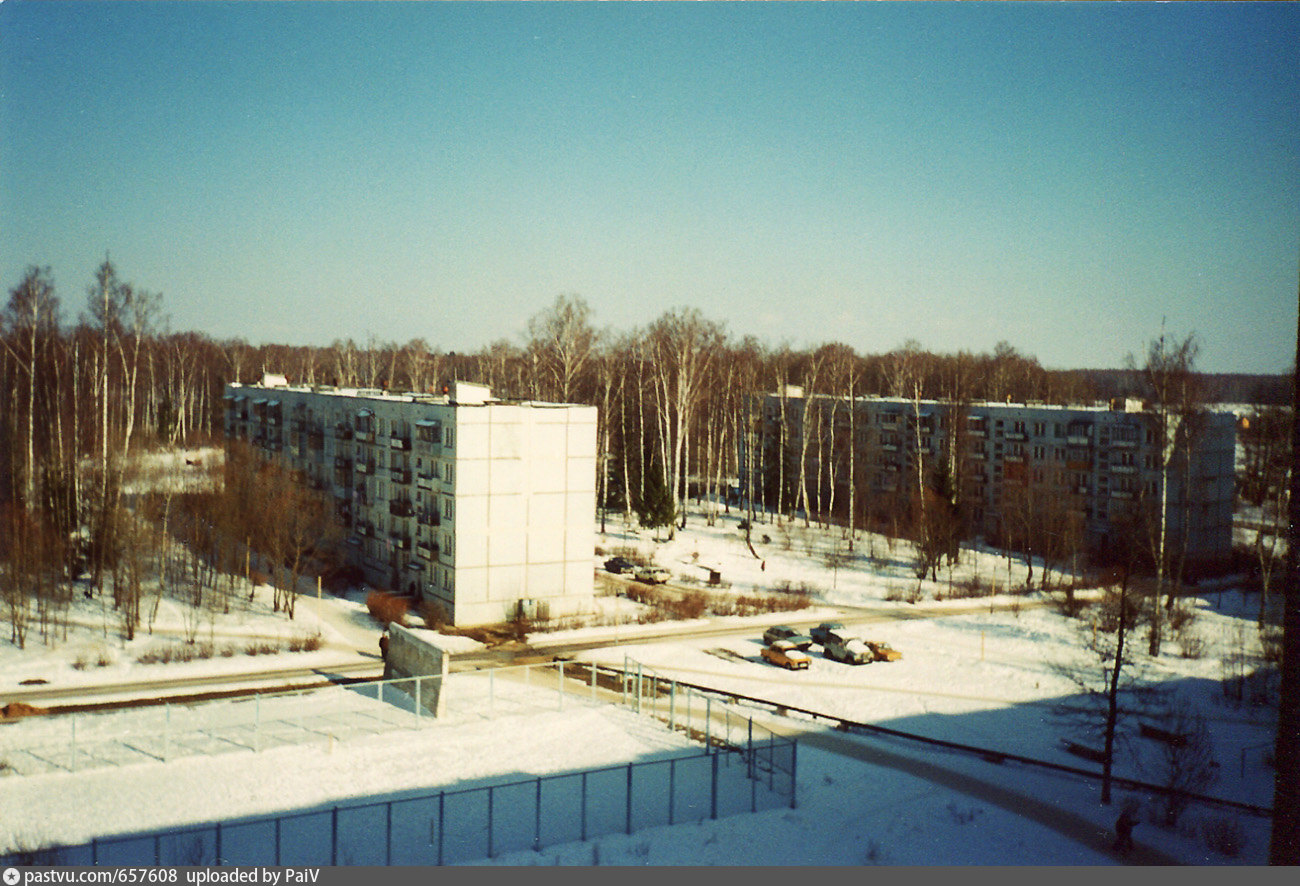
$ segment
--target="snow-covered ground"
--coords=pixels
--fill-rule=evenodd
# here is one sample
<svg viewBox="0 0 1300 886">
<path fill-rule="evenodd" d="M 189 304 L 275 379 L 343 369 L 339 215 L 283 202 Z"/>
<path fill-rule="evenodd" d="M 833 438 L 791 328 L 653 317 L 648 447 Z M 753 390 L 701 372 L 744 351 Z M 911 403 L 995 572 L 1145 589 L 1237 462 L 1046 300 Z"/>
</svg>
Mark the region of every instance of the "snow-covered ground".
<svg viewBox="0 0 1300 886">
<path fill-rule="evenodd" d="M 906 545 L 860 535 L 850 553 L 840 531 L 758 522 L 751 531 L 752 554 L 733 510 L 710 527 L 698 513 L 667 543 L 614 520 L 600 536 L 594 564 L 629 549 L 670 568 L 680 582 L 705 587 L 709 568 L 720 571 L 725 588 L 741 593 L 802 586 L 812 597 L 808 610 L 749 618 L 703 618 L 705 624 L 752 627 L 752 636 L 615 645 L 579 657 L 619 665 L 628 659 L 665 676 L 861 722 L 1088 768 L 1061 748 L 1064 738 L 1090 743 L 1060 712 L 1078 691 L 1057 666 L 1082 661 L 1076 622 L 1060 615 L 1039 596 L 1007 593 L 1024 585 L 1025 565 L 990 552 L 970 552 L 937 583 L 913 578 Z M 485 779 L 591 768 L 683 745 L 683 737 L 619 708 L 573 704 L 562 711 L 497 712 L 447 723 L 248 751 L 141 761 L 114 768 L 0 777 L 0 835 L 29 845 L 304 807 Z M 1108 829 L 1119 809 L 1100 805 L 1092 782 L 929 749 L 902 741 L 833 735 L 891 755 L 890 766 L 827 750 L 810 738 L 800 747 L 798 808 L 662 828 L 499 857 L 504 864 L 1092 864 L 1113 861 L 1101 844 L 989 800 L 995 790 L 1014 791 Z M 0 644 L 0 705 L 28 679 L 44 679 L 52 687 L 257 667 L 326 666 L 362 659 L 378 635 L 359 599 L 302 597 L 293 623 L 269 611 L 264 588 L 249 605 L 200 625 L 198 640 L 238 648 L 259 638 L 278 643 L 319 632 L 323 647 L 315 652 L 220 656 L 183 664 L 140 664 L 138 657 L 151 644 L 183 642 L 190 616 L 162 601 L 152 634 L 125 645 L 97 601 L 78 601 L 67 641 L 44 647 L 34 633 L 25 652 Z M 1271 805 L 1272 709 L 1234 705 L 1221 690 L 1225 655 L 1258 653 L 1254 600 L 1224 585 L 1195 598 L 1195 617 L 1183 642 L 1200 654 L 1184 658 L 1173 641 L 1156 660 L 1138 654 L 1142 679 L 1196 705 L 1212 736 L 1219 779 L 1205 792 L 1263 806 Z M 1137 840 L 1187 864 L 1260 863 L 1267 857 L 1267 819 L 1194 805 L 1172 831 L 1143 820 Z M 889 643 L 903 653 L 900 661 L 856 667 L 826 661 L 814 647 L 810 670 L 789 674 L 760 662 L 758 638 L 765 624 L 843 620 L 853 633 Z M 605 626 L 531 636 L 535 645 L 586 636 L 622 640 L 664 625 L 633 625 L 641 606 L 613 596 L 601 598 Z M 1120 772 L 1154 782 L 1157 746 L 1133 737 L 1119 759 Z M 1246 842 L 1234 859 L 1208 849 L 1200 831 L 1236 827 Z M 974 580 L 1000 593 L 977 599 L 943 599 Z M 927 774 L 926 765 L 974 780 L 985 788 L 956 787 Z M 466 638 L 444 638 L 458 650 L 478 647 Z M 867 620 L 883 610 L 898 611 L 898 621 Z M 1155 799 L 1138 797 L 1151 813 Z"/>
</svg>

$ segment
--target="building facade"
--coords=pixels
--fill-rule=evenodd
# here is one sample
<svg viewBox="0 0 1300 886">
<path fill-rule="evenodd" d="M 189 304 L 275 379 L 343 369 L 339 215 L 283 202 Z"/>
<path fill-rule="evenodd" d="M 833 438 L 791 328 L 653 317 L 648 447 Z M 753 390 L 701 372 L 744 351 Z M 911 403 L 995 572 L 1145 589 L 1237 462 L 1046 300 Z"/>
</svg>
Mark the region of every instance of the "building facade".
<svg viewBox="0 0 1300 886">
<path fill-rule="evenodd" d="M 1003 403 L 954 403 L 899 398 L 806 396 L 794 386 L 762 397 L 753 444 L 741 459 L 748 494 L 769 508 L 806 501 L 809 510 L 844 518 L 852 502 L 857 525 L 888 531 L 922 488 L 959 504 L 962 535 L 1046 555 L 1074 547 L 1102 560 L 1118 558 L 1125 544 L 1155 550 L 1163 512 L 1167 562 L 1193 573 L 1221 565 L 1231 554 L 1236 424 L 1232 415 L 1203 411 L 1179 420 L 1163 420 L 1157 412 L 1132 399 L 1093 407 Z"/>
<path fill-rule="evenodd" d="M 227 440 L 241 440 L 293 471 L 306 484 L 330 497 L 345 538 L 345 557 L 373 586 L 409 593 L 442 606 L 451 624 L 496 623 L 521 613 L 535 618 L 588 611 L 592 605 L 596 466 L 596 408 L 584 405 L 496 401 L 487 387 L 457 382 L 442 396 L 314 386 L 293 386 L 270 376 L 259 386 L 231 384 L 224 391 Z"/>
</svg>

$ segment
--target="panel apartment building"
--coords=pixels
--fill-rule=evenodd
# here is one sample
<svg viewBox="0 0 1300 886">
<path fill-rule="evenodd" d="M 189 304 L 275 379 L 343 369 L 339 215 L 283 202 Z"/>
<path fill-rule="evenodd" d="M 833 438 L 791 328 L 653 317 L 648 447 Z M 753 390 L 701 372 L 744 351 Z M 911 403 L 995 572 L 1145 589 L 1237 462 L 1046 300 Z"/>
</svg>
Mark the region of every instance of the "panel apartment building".
<svg viewBox="0 0 1300 886">
<path fill-rule="evenodd" d="M 592 606 L 596 461 L 596 408 L 585 405 L 496 401 L 485 386 L 456 382 L 441 396 L 319 386 L 289 386 L 283 378 L 268 376 L 260 386 L 228 384 L 225 391 L 226 438 L 245 441 L 269 458 L 277 458 L 307 484 L 332 497 L 334 512 L 345 533 L 346 561 L 359 568 L 371 585 L 409 593 L 441 605 L 454 625 L 481 624 L 510 619 L 518 613 L 556 616 L 586 611 Z"/>
<path fill-rule="evenodd" d="M 997 542 L 1016 536 L 1009 526 L 1037 520 L 1038 529 L 1063 533 L 1065 529 L 1046 525 L 1053 519 L 1077 525 L 1083 549 L 1103 559 L 1115 555 L 1125 533 L 1139 521 L 1150 531 L 1162 502 L 1167 516 L 1167 554 L 1185 554 L 1184 566 L 1192 572 L 1215 568 L 1231 556 L 1236 424 L 1232 414 L 1201 411 L 1190 421 L 1191 434 L 1179 433 L 1168 470 L 1161 472 L 1162 434 L 1155 414 L 1135 399 L 1095 406 L 1066 406 L 982 402 L 962 404 L 901 398 L 805 396 L 800 388 L 789 385 L 783 394 L 762 395 L 755 451 L 741 470 L 749 472 L 753 490 L 772 489 L 777 455 L 784 437 L 786 487 L 797 485 L 801 459 L 810 501 L 823 510 L 847 514 L 848 482 L 854 482 L 860 524 L 884 528 L 881 516 L 918 486 L 917 459 L 932 470 L 943 460 L 964 507 L 966 535 Z M 802 447 L 806 405 L 811 439 Z"/>
</svg>

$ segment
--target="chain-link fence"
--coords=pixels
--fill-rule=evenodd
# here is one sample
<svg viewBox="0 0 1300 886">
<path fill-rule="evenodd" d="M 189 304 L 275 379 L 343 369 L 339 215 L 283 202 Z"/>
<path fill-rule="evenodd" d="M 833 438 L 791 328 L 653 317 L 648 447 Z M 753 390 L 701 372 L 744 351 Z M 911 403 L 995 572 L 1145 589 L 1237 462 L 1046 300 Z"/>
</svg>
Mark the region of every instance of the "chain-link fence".
<svg viewBox="0 0 1300 886">
<path fill-rule="evenodd" d="M 775 737 L 743 748 L 708 748 L 694 753 L 459 790 L 431 792 L 420 796 L 353 804 L 127 836 L 94 839 L 86 845 L 42 849 L 43 863 L 66 865 L 425 865 L 473 862 L 511 851 L 533 850 L 615 834 L 789 806 L 793 786 L 777 773 L 794 772 L 797 747 L 791 740 Z M 9 856 L 1 864 L 23 863 L 19 856 Z"/>
</svg>

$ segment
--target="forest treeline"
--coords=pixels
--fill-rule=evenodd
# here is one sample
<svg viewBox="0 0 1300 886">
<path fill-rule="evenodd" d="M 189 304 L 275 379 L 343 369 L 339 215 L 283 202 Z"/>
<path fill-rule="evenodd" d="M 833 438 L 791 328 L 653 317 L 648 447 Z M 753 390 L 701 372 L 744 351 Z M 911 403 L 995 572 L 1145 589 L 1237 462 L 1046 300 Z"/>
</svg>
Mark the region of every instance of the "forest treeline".
<svg viewBox="0 0 1300 886">
<path fill-rule="evenodd" d="M 116 574 L 125 472 L 131 455 L 147 448 L 216 441 L 223 429 L 223 387 L 227 382 L 258 383 L 265 373 L 284 374 L 292 382 L 434 393 L 455 379 L 486 384 L 501 398 L 585 403 L 599 407 L 599 501 L 605 511 L 679 514 L 687 494 L 722 502 L 737 484 L 741 448 L 754 444 L 756 394 L 799 385 L 806 393 L 848 397 L 874 395 L 947 400 L 1075 403 L 1128 395 L 1147 396 L 1143 373 L 1136 364 L 1123 371 L 1051 370 L 1005 341 L 989 353 L 932 353 L 909 341 L 884 354 L 861 354 L 842 342 L 801 349 L 736 335 L 695 308 L 673 308 L 641 329 L 617 330 L 598 327 L 590 306 L 580 296 L 562 295 L 530 318 L 517 341 L 500 340 L 473 352 L 440 350 L 417 338 L 404 343 L 346 338 L 323 347 L 260 344 L 169 330 L 163 296 L 126 280 L 107 257 L 80 291 L 61 294 L 48 267 L 31 266 L 10 290 L 0 321 L 0 500 L 7 531 L 0 533 L 3 562 L 55 562 L 89 570 L 97 593 Z M 812 504 L 806 496 L 766 503 L 786 512 Z M 1201 384 L 1202 399 L 1214 399 L 1213 384 Z M 32 572 L 32 582 L 56 581 Z"/>
<path fill-rule="evenodd" d="M 500 340 L 473 352 L 440 350 L 417 338 L 404 343 L 345 338 L 323 347 L 265 344 L 169 330 L 163 296 L 126 281 L 107 258 L 80 292 L 66 296 L 56 290 L 51 269 L 32 265 L 10 292 L 0 322 L 3 351 L 0 367 L 0 501 L 44 514 L 65 530 L 82 524 L 94 464 L 101 496 L 108 487 L 104 474 L 138 447 L 211 440 L 222 435 L 222 392 L 226 382 L 257 382 L 266 373 L 284 374 L 294 383 L 366 387 L 400 391 L 436 391 L 454 379 L 488 384 L 498 397 L 575 402 L 599 406 L 605 483 L 601 496 L 626 507 L 660 473 L 674 492 L 683 493 L 685 477 L 736 477 L 736 449 L 753 404 L 750 395 L 790 384 L 829 395 L 919 396 L 930 399 L 1071 403 L 1143 394 L 1140 370 L 1050 370 L 1006 341 L 990 353 L 931 353 L 910 341 L 885 354 L 861 354 L 842 342 L 801 349 L 730 335 L 723 324 L 690 307 L 670 310 L 644 328 L 623 331 L 599 328 L 588 304 L 579 296 L 563 295 L 531 318 L 518 341 Z M 1272 402 L 1288 389 L 1288 376 L 1203 376 L 1203 398 Z"/>
</svg>

